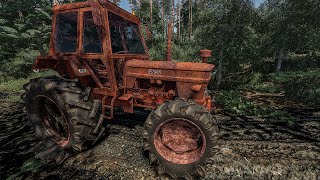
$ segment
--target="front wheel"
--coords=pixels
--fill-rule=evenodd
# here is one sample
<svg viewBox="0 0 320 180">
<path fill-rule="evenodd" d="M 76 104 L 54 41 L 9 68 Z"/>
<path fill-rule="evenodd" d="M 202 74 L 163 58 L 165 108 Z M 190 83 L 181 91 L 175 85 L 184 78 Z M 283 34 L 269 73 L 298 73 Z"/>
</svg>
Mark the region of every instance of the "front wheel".
<svg viewBox="0 0 320 180">
<path fill-rule="evenodd" d="M 174 178 L 179 178 L 192 179 L 193 177 L 205 175 L 205 164 L 208 159 L 213 156 L 212 151 L 219 134 L 217 124 L 211 115 L 206 109 L 192 101 L 177 100 L 164 103 L 152 112 L 148 117 L 145 123 L 145 128 L 143 133 L 144 141 L 144 150 L 148 152 L 149 154 L 150 163 L 156 165 L 159 175 L 167 174 Z"/>
</svg>

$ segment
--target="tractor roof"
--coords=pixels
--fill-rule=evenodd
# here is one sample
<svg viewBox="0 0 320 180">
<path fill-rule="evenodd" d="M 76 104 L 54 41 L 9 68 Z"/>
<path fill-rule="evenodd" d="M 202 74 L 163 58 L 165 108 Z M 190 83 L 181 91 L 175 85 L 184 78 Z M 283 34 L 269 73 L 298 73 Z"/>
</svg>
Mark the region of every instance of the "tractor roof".
<svg viewBox="0 0 320 180">
<path fill-rule="evenodd" d="M 139 17 L 136 16 L 119 7 L 115 4 L 107 0 L 96 0 L 97 3 L 99 3 L 105 8 L 109 11 L 114 13 L 120 16 L 125 18 L 130 21 L 134 22 L 138 24 L 140 23 L 140 21 Z M 52 10 L 54 13 L 67 11 L 83 8 L 90 7 L 93 5 L 91 4 L 95 2 L 94 0 L 88 0 L 90 1 L 73 3 L 59 5 L 53 6 Z"/>
</svg>

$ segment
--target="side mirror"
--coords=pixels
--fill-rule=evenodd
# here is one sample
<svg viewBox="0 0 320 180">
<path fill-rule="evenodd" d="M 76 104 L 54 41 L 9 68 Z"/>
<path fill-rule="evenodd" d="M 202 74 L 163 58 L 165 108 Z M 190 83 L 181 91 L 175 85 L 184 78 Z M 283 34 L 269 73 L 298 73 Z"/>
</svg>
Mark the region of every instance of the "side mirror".
<svg viewBox="0 0 320 180">
<path fill-rule="evenodd" d="M 98 26 L 102 26 L 102 19 L 100 9 L 100 3 L 96 1 L 90 1 L 90 4 L 92 8 L 92 13 L 94 24 L 96 24 Z"/>
</svg>

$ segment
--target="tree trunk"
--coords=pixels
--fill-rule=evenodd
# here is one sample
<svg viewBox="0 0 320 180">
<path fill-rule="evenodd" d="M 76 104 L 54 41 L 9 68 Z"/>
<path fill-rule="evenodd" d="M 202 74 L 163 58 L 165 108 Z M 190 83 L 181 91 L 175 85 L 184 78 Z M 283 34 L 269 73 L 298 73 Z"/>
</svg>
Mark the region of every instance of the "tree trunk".
<svg viewBox="0 0 320 180">
<path fill-rule="evenodd" d="M 152 0 L 150 0 L 150 30 L 152 27 L 153 16 L 152 18 L 153 15 L 152 12 L 153 14 L 153 4 Z"/>
<path fill-rule="evenodd" d="M 166 53 L 167 61 L 172 61 L 172 39 L 171 41 L 172 35 L 172 24 L 173 24 L 171 20 L 168 25 L 168 29 L 167 42 L 167 51 Z"/>
<path fill-rule="evenodd" d="M 52 4 L 53 6 L 56 5 L 60 4 L 58 0 L 52 0 Z"/>
<path fill-rule="evenodd" d="M 175 0 L 172 0 L 172 9 L 171 20 L 174 25 L 174 20 L 175 20 L 174 16 L 175 12 Z"/>
<path fill-rule="evenodd" d="M 178 38 L 177 38 L 179 42 L 180 40 L 180 33 L 181 23 L 180 25 L 181 21 L 181 15 L 180 4 L 180 0 L 178 0 L 178 27 L 177 34 Z"/>
<path fill-rule="evenodd" d="M 219 54 L 219 55 L 218 70 L 216 78 L 217 80 L 217 86 L 219 87 L 222 81 L 222 67 L 223 67 L 222 63 L 223 55 L 223 51 L 221 50 Z"/>
<path fill-rule="evenodd" d="M 278 53 L 277 62 L 275 72 L 277 73 L 281 71 L 281 69 L 283 61 L 284 60 L 287 53 L 285 53 L 284 48 L 280 48 L 279 52 Z"/>
<path fill-rule="evenodd" d="M 191 7 L 190 5 L 191 9 L 191 13 L 190 18 L 191 19 L 190 26 L 190 38 L 192 35 L 193 27 L 192 29 L 193 23 L 193 17 L 192 19 L 193 13 L 193 4 L 192 0 L 191 1 Z"/>
<path fill-rule="evenodd" d="M 193 0 L 190 0 L 188 1 L 189 7 L 188 20 L 188 24 L 189 38 L 191 38 L 191 1 Z"/>
<path fill-rule="evenodd" d="M 189 26 L 189 38 L 191 38 L 192 34 L 192 15 L 193 1 L 191 0 L 189 0 L 189 24 L 188 22 Z"/>
<path fill-rule="evenodd" d="M 136 2 L 139 8 L 140 6 L 141 8 L 140 4 L 141 6 L 140 1 L 141 0 L 136 0 Z"/>
<path fill-rule="evenodd" d="M 162 22 L 162 26 L 163 38 L 165 33 L 164 28 L 164 4 L 163 0 L 162 0 L 161 5 L 161 16 Z"/>
</svg>

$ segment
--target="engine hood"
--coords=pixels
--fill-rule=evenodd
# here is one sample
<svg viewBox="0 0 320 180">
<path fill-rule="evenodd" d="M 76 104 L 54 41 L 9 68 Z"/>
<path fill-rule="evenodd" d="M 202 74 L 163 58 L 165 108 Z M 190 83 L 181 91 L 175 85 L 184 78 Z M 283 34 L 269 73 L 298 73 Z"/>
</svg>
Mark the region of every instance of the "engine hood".
<svg viewBox="0 0 320 180">
<path fill-rule="evenodd" d="M 163 61 L 153 61 L 137 60 L 133 59 L 135 60 L 128 60 L 126 64 L 127 67 L 138 68 L 143 68 L 162 69 L 173 70 L 192 71 L 202 71 L 206 72 L 211 71 L 214 67 L 214 65 L 205 63 L 189 62 L 183 62 Z"/>
</svg>

